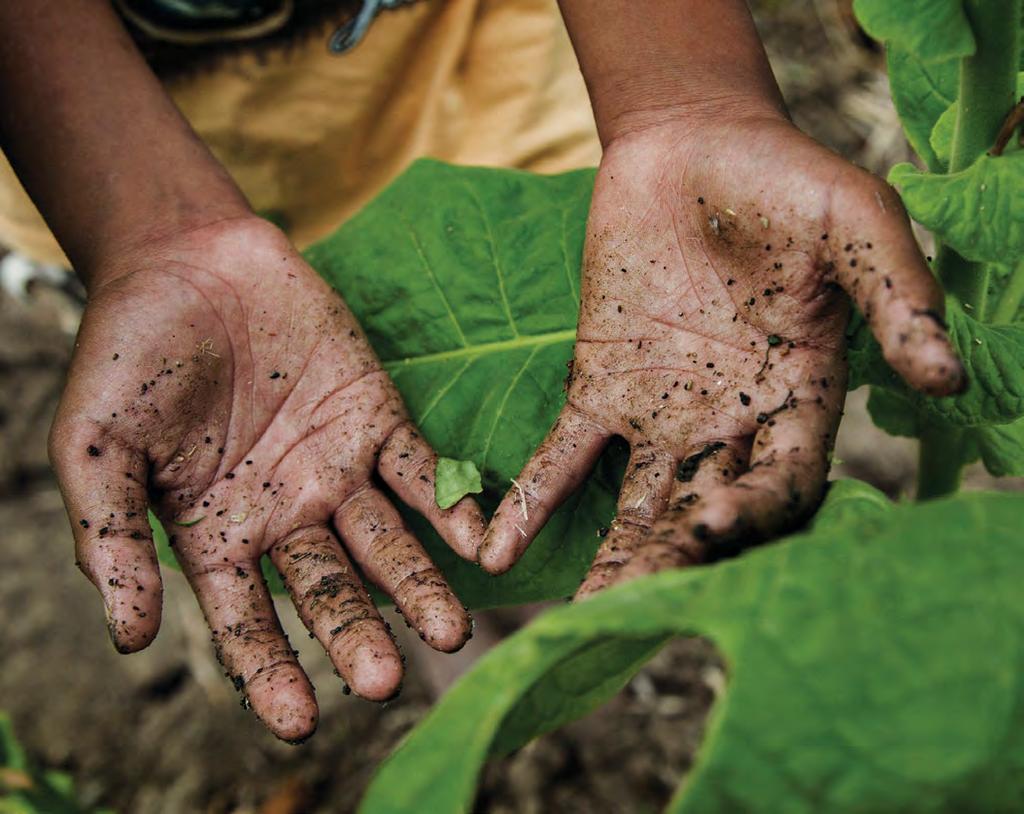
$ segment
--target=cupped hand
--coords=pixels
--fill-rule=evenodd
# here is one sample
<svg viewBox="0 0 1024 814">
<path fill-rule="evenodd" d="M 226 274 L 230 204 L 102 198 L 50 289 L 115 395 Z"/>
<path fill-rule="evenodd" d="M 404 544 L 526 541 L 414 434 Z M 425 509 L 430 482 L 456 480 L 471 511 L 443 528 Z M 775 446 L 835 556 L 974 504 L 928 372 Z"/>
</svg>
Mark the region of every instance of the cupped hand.
<svg viewBox="0 0 1024 814">
<path fill-rule="evenodd" d="M 470 636 L 470 617 L 375 481 L 377 474 L 401 499 L 426 516 L 455 552 L 474 558 L 485 526 L 480 510 L 469 498 L 443 512 L 434 502 L 434 452 L 413 426 L 396 391 L 347 308 L 273 227 L 252 217 L 212 224 L 160 242 L 121 260 L 92 295 L 83 320 L 67 385 L 51 435 L 51 453 L 74 530 L 79 565 L 102 593 L 112 640 L 123 653 L 143 649 L 156 635 L 161 617 L 161 580 L 145 511 L 150 504 L 166 527 L 171 545 L 202 607 L 226 672 L 270 729 L 283 739 L 300 740 L 313 732 L 318 716 L 313 690 L 283 633 L 259 567 L 264 554 L 278 567 L 301 616 L 354 693 L 375 701 L 392 697 L 404 672 L 400 654 L 353 565 L 391 597 L 410 625 L 436 650 L 456 651 Z"/>
<path fill-rule="evenodd" d="M 615 517 L 577 596 L 657 569 L 703 562 L 781 533 L 811 513 L 823 492 L 846 389 L 845 330 L 851 296 L 867 319 L 890 364 L 915 388 L 937 396 L 962 389 L 965 374 L 949 343 L 942 320 L 943 294 L 921 255 L 898 197 L 888 185 L 818 145 L 778 115 L 702 125 L 697 131 L 672 124 L 637 132 L 610 145 L 598 173 L 586 235 L 581 310 L 565 409 L 493 517 L 480 552 L 481 564 L 495 574 L 510 568 L 556 508 L 583 481 L 611 436 L 626 438 L 632 449 Z"/>
</svg>

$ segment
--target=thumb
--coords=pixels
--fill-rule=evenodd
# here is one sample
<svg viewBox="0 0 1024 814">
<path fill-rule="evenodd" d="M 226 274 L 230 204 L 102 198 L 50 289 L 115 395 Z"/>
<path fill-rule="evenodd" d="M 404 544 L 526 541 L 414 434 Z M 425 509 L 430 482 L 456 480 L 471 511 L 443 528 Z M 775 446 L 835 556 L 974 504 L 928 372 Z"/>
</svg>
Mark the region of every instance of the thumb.
<svg viewBox="0 0 1024 814">
<path fill-rule="evenodd" d="M 944 396 L 961 392 L 966 385 L 966 373 L 952 346 L 943 320 L 944 304 L 943 289 L 930 270 L 915 239 L 905 210 L 899 197 L 891 186 L 864 171 L 856 170 L 857 176 L 848 183 L 837 183 L 830 211 L 831 229 L 821 237 L 826 241 L 828 260 L 826 267 L 828 276 L 841 286 L 857 304 L 882 348 L 885 359 L 911 387 L 929 395 Z"/>
<path fill-rule="evenodd" d="M 79 567 L 98 589 L 105 605 L 108 628 L 114 647 L 123 654 L 144 649 L 155 637 L 161 622 L 162 584 L 151 532 L 147 519 L 147 457 L 110 436 L 87 418 L 74 418 L 69 421 L 58 417 L 50 434 L 50 455 L 71 522 Z"/>
</svg>

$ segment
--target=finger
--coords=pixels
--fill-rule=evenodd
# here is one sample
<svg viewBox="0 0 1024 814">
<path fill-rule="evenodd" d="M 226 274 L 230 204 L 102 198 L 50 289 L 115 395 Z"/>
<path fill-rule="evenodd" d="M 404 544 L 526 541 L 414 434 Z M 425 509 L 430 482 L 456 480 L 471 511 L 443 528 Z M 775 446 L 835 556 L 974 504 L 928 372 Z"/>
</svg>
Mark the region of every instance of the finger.
<svg viewBox="0 0 1024 814">
<path fill-rule="evenodd" d="M 181 557 L 182 568 L 193 588 L 211 631 L 218 658 L 236 687 L 243 692 L 257 715 L 275 735 L 285 741 L 298 742 L 308 738 L 316 730 L 318 711 L 313 689 L 281 628 L 258 563 L 221 561 L 196 563 Z"/>
<path fill-rule="evenodd" d="M 270 549 L 271 560 L 280 573 L 305 625 L 323 645 L 342 678 L 354 693 L 370 700 L 383 701 L 393 697 L 400 687 L 403 671 L 401 656 L 384 622 L 343 550 L 331 532 L 325 526 L 296 530 Z"/>
<path fill-rule="evenodd" d="M 628 560 L 635 549 L 644 538 L 654 522 L 667 506 L 675 468 L 675 458 L 666 451 L 653 449 L 649 444 L 641 442 L 633 447 L 619 495 L 616 515 L 575 598 L 579 599 L 602 588 L 611 582 L 614 576 Z"/>
<path fill-rule="evenodd" d="M 57 421 L 50 442 L 50 453 L 73 529 L 77 564 L 99 591 L 104 603 L 108 628 L 112 642 L 119 652 L 128 653 L 143 649 L 155 638 L 161 623 L 162 583 L 147 516 L 146 478 L 148 465 L 145 455 L 109 438 L 91 426 L 68 427 Z"/>
<path fill-rule="evenodd" d="M 702 493 L 713 487 L 731 482 L 747 469 L 750 453 L 750 441 L 744 437 L 703 443 L 683 459 L 677 467 L 668 508 L 674 511 L 685 511 L 697 501 Z"/>
<path fill-rule="evenodd" d="M 922 255 L 899 197 L 889 185 L 871 177 L 870 183 L 849 184 L 837 192 L 836 225 L 829 237 L 831 274 L 857 304 L 879 342 L 886 360 L 912 387 L 931 395 L 950 395 L 961 391 L 966 384 L 965 371 L 950 342 L 942 316 L 944 312 L 943 292 Z"/>
<path fill-rule="evenodd" d="M 367 576 L 392 598 L 405 619 L 430 646 L 440 651 L 453 652 L 461 648 L 471 635 L 471 623 L 468 614 L 419 543 L 408 530 L 398 512 L 382 493 L 367 485 L 354 494 L 335 512 L 334 519 L 336 527 L 347 548 Z"/>
<path fill-rule="evenodd" d="M 816 396 L 802 399 L 790 397 L 785 408 L 767 420 L 755 438 L 749 469 L 730 483 L 709 484 L 689 506 L 674 504 L 653 526 L 647 540 L 640 547 L 619 576 L 623 580 L 671 567 L 690 565 L 733 554 L 797 524 L 808 515 L 822 495 L 828 470 L 828 456 L 833 444 L 840 410 L 835 401 Z"/>
<path fill-rule="evenodd" d="M 474 561 L 486 527 L 484 516 L 476 502 L 471 497 L 465 497 L 449 509 L 443 510 L 438 506 L 435 494 L 435 472 L 438 455 L 411 424 L 405 423 L 394 431 L 384 444 L 379 454 L 378 471 L 383 479 L 405 503 L 423 515 L 452 549 L 466 560 Z"/>
<path fill-rule="evenodd" d="M 594 466 L 610 437 L 609 433 L 571 405 L 566 405 L 545 439 L 530 459 L 497 509 L 485 534 L 478 558 L 482 567 L 491 574 L 500 574 L 512 567 L 553 513 L 582 483 Z"/>
<path fill-rule="evenodd" d="M 636 551 L 647 539 L 653 523 L 668 510 L 678 517 L 685 513 L 699 498 L 701 491 L 732 480 L 746 468 L 746 461 L 750 456 L 750 443 L 739 438 L 726 441 L 712 441 L 701 445 L 676 466 L 675 459 L 670 459 L 668 484 L 662 484 L 662 476 L 653 478 L 655 488 L 665 489 L 665 497 L 657 506 L 657 511 L 651 516 L 644 517 L 644 522 L 631 524 L 629 532 L 612 541 L 614 523 L 604 543 L 598 551 L 587 577 L 574 599 L 583 599 L 611 585 Z M 622 512 L 623 496 L 620 496 L 620 515 Z M 648 481 L 652 478 L 648 470 Z"/>
</svg>

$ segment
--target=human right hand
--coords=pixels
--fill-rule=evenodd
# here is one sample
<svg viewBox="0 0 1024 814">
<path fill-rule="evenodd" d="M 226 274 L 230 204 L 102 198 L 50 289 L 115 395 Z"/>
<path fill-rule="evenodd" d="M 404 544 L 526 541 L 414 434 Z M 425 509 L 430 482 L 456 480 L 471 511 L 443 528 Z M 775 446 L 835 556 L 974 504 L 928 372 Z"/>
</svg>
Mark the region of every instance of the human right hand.
<svg viewBox="0 0 1024 814">
<path fill-rule="evenodd" d="M 312 735 L 318 718 L 313 690 L 281 629 L 259 567 L 265 553 L 279 570 L 304 622 L 325 647 L 341 676 L 357 695 L 383 701 L 397 693 L 403 671 L 399 651 L 352 564 L 393 599 L 399 611 L 433 649 L 451 652 L 461 647 L 471 634 L 470 617 L 373 479 L 375 474 L 425 517 L 458 554 L 474 559 L 485 525 L 480 509 L 468 498 L 442 512 L 434 499 L 435 454 L 410 421 L 399 395 L 346 307 L 274 227 L 256 218 L 243 216 L 163 237 L 88 273 L 93 284 L 67 384 L 51 434 L 51 454 L 73 527 L 79 565 L 103 596 L 111 638 L 121 653 L 144 649 L 157 634 L 161 615 L 161 580 L 145 510 L 152 504 L 206 616 L 224 669 L 269 728 L 281 739 L 296 741 Z"/>
</svg>

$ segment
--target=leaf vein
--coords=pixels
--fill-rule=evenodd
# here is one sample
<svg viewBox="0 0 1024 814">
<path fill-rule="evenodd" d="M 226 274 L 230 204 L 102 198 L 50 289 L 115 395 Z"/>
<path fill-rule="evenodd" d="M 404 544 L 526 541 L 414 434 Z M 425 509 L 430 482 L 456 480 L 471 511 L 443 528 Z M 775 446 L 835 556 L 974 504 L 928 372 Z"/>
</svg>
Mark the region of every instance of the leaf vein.
<svg viewBox="0 0 1024 814">
<path fill-rule="evenodd" d="M 561 342 L 573 342 L 577 334 L 574 328 L 540 334 L 530 335 L 521 335 L 514 339 L 484 343 L 412 357 L 385 360 L 381 363 L 389 372 L 400 369 L 468 357 L 476 358 L 491 353 L 498 353 L 531 347 L 540 347 Z"/>
<path fill-rule="evenodd" d="M 486 467 L 490 447 L 508 401 L 531 362 L 540 349 L 540 346 L 535 346 L 526 357 L 522 364 L 512 378 L 495 413 L 495 417 L 488 435 L 480 458 L 482 467 Z"/>
<path fill-rule="evenodd" d="M 424 252 L 417 233 L 401 211 L 398 211 L 398 215 L 404 224 L 418 256 L 421 262 L 422 266 L 441 300 L 463 347 L 468 347 L 468 341 L 449 300 L 438 280 Z"/>
<path fill-rule="evenodd" d="M 488 247 L 497 277 L 504 312 L 510 328 L 516 337 L 520 336 L 517 326 L 513 317 L 507 293 L 505 276 L 499 258 L 491 224 L 485 208 L 474 187 L 463 180 L 462 184 L 468 191 L 479 211 L 484 228 L 488 243 Z"/>
</svg>

